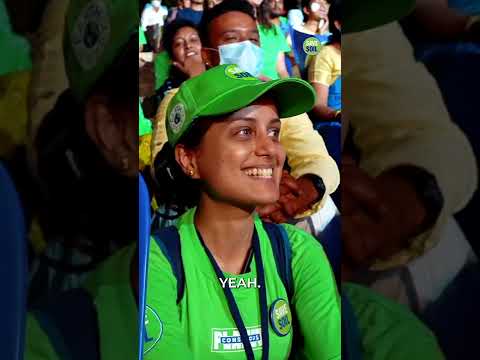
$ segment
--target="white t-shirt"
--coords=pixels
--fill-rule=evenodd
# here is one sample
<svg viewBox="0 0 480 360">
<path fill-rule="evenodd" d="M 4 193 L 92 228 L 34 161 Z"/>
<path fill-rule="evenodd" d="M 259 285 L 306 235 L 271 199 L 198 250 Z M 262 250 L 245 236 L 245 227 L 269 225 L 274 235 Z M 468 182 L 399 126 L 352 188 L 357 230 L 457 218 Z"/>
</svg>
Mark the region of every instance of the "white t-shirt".
<svg viewBox="0 0 480 360">
<path fill-rule="evenodd" d="M 161 6 L 157 12 L 151 4 L 147 4 L 142 13 L 141 20 L 141 26 L 143 31 L 146 31 L 148 26 L 157 25 L 164 26 L 164 17 L 168 15 L 168 11 L 165 7 Z"/>
</svg>

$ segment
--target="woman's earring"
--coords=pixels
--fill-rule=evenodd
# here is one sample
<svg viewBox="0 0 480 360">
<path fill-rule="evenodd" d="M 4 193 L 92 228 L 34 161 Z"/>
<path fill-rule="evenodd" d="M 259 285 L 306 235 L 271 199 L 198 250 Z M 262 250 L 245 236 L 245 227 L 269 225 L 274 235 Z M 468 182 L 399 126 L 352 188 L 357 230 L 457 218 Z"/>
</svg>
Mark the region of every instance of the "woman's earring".
<svg viewBox="0 0 480 360">
<path fill-rule="evenodd" d="M 194 172 L 192 169 L 188 171 L 190 172 L 188 173 L 191 178 L 194 174 Z"/>
</svg>

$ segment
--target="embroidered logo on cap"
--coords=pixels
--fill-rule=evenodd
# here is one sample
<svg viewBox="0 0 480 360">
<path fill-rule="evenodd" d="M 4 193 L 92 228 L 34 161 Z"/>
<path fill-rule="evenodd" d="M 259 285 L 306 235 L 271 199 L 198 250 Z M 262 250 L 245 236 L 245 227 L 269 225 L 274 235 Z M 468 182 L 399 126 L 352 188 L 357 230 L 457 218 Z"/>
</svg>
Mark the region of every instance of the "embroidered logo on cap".
<svg viewBox="0 0 480 360">
<path fill-rule="evenodd" d="M 174 106 L 169 116 L 169 125 L 173 133 L 177 134 L 182 128 L 185 121 L 186 114 L 185 113 L 185 107 L 183 103 L 179 103 Z"/>
<path fill-rule="evenodd" d="M 160 340 L 163 334 L 163 324 L 155 310 L 150 307 L 146 304 L 145 310 L 144 347 L 144 354 L 148 353 L 152 349 L 153 349 Z"/>
<path fill-rule="evenodd" d="M 245 80 L 259 80 L 248 72 L 238 67 L 238 65 L 233 64 L 228 66 L 225 69 L 225 75 L 230 78 L 234 79 Z"/>
<path fill-rule="evenodd" d="M 71 32 L 71 42 L 76 57 L 81 67 L 85 70 L 89 70 L 97 65 L 101 56 L 105 50 L 110 37 L 111 27 L 109 14 L 107 4 L 101 0 L 93 0 L 86 5 L 80 12 Z"/>
</svg>

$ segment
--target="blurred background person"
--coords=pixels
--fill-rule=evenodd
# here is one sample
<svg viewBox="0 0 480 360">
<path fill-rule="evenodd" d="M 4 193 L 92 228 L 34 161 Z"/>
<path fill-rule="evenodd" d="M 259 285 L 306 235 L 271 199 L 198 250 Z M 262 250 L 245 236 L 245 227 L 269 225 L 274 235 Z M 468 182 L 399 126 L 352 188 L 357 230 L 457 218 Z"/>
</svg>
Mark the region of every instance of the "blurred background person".
<svg viewBox="0 0 480 360">
<path fill-rule="evenodd" d="M 161 37 L 162 28 L 164 24 L 165 19 L 169 11 L 162 5 L 160 0 L 152 0 L 151 3 L 145 5 L 144 9 L 141 16 L 141 21 L 140 21 L 142 30 L 146 32 L 148 40 L 152 47 L 157 48 Z"/>
<path fill-rule="evenodd" d="M 464 266 L 476 260 L 471 248 L 453 216 L 469 202 L 477 187 L 477 166 L 472 148 L 463 132 L 452 122 L 437 84 L 424 66 L 415 61 L 412 47 L 398 23 L 389 15 L 387 6 L 384 10 L 385 23 L 374 17 L 375 28 L 365 30 L 358 22 L 356 30 L 342 36 L 342 75 L 344 82 L 342 112 L 349 120 L 349 131 L 342 162 L 342 235 L 343 247 L 342 260 L 345 266 L 341 275 L 362 283 L 420 313 L 433 303 Z M 411 7 L 406 3 L 405 13 L 397 18 L 406 16 Z"/>
<path fill-rule="evenodd" d="M 313 112 L 317 119 L 315 120 L 332 120 L 336 118 L 342 106 L 341 99 L 342 90 L 341 73 L 341 11 L 340 6 L 341 2 L 338 0 L 334 0 L 329 9 L 328 16 L 331 34 L 326 45 L 321 48 L 318 54 L 314 56 L 308 67 L 308 79 L 316 91 L 317 97 Z"/>
<path fill-rule="evenodd" d="M 198 26 L 200 23 L 203 15 L 204 9 L 204 0 L 190 0 L 184 3 L 181 7 L 179 5 L 175 18 L 171 18 L 171 21 L 176 20 L 182 20 L 189 21 Z"/>
<path fill-rule="evenodd" d="M 285 12 L 283 6 L 283 0 L 265 0 L 258 8 L 257 14 L 258 28 L 261 46 L 264 54 L 263 59 L 263 63 L 262 74 L 271 79 L 290 77 L 286 66 L 285 55 L 291 51 L 287 41 L 286 35 L 281 26 L 285 26 L 288 33 L 288 22 L 286 18 L 282 16 Z"/>
<path fill-rule="evenodd" d="M 85 67 L 86 58 L 78 54 L 73 43 L 66 43 L 64 52 L 66 72 L 69 80 L 69 87 L 58 99 L 54 107 L 43 120 L 32 146 L 36 152 L 34 168 L 43 203 L 39 218 L 47 243 L 46 252 L 39 257 L 32 283 L 35 288 L 32 292 L 53 292 L 76 285 L 85 273 L 111 254 L 114 250 L 131 243 L 137 238 L 137 225 L 130 220 L 128 209 L 138 207 L 136 177 L 138 169 L 138 73 L 134 74 L 131 70 L 138 67 L 138 20 L 137 15 L 130 18 L 130 23 L 121 24 L 121 28 L 112 28 L 110 38 L 96 37 L 97 46 L 109 47 L 98 60 Z M 81 4 L 73 6 L 67 18 L 65 38 L 70 39 L 72 29 L 77 25 Z M 95 20 L 101 23 L 110 21 L 106 13 L 99 9 L 100 16 Z M 134 3 L 129 11 L 136 11 L 138 7 Z M 124 57 L 116 58 L 123 51 Z"/>
<path fill-rule="evenodd" d="M 302 9 L 306 20 L 300 25 L 295 27 L 296 30 L 312 35 L 323 35 L 329 33 L 329 26 L 328 13 L 330 5 L 326 0 L 302 0 Z"/>
<path fill-rule="evenodd" d="M 187 20 L 179 20 L 177 19 L 166 26 L 162 42 L 162 47 L 170 57 L 173 66 L 171 67 L 168 79 L 164 83 L 157 91 L 160 102 L 166 92 L 172 89 L 177 88 L 187 79 L 200 74 L 206 69 L 202 57 L 202 44 L 197 26 L 193 23 Z"/>
</svg>

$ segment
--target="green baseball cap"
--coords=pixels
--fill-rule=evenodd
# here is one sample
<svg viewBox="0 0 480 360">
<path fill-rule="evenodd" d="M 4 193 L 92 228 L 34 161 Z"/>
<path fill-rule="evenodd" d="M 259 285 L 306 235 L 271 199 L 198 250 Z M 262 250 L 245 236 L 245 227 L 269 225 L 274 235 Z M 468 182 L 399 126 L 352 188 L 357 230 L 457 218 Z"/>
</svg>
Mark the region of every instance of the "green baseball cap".
<svg viewBox="0 0 480 360">
<path fill-rule="evenodd" d="M 184 82 L 169 104 L 167 111 L 166 125 L 168 140 L 171 145 L 175 146 L 180 138 L 188 131 L 194 121 L 201 117 L 224 115 L 242 109 L 267 93 L 272 94 L 276 102 L 280 118 L 288 118 L 311 110 L 315 102 L 315 91 L 308 83 L 303 80 L 295 78 L 288 78 L 265 82 L 254 77 L 249 73 L 241 69 L 235 64 L 217 66 L 198 76 Z"/>
<path fill-rule="evenodd" d="M 342 5 L 343 16 L 342 33 L 350 33 L 363 31 L 377 27 L 392 22 L 400 20 L 412 12 L 415 6 L 415 0 L 394 0 L 386 2 L 379 0 L 365 0 L 361 1 L 355 0 L 343 0 Z"/>
<path fill-rule="evenodd" d="M 78 100 L 83 100 L 91 89 L 108 68 L 121 53 L 131 38 L 138 30 L 139 16 L 138 1 L 134 0 L 71 0 L 67 11 L 63 44 L 64 49 L 65 67 L 71 90 Z"/>
</svg>

